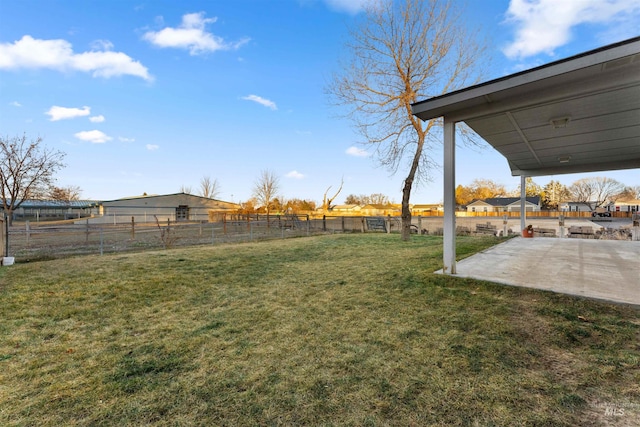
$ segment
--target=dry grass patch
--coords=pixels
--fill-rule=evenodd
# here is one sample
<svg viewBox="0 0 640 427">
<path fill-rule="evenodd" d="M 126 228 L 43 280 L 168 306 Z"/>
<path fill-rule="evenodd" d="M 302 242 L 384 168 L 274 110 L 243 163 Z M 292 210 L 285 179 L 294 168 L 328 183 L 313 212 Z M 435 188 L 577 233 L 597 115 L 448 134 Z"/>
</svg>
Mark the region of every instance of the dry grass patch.
<svg viewBox="0 0 640 427">
<path fill-rule="evenodd" d="M 98 257 L 84 257 L 19 265 L 0 270 L 0 424 L 5 425 L 387 425 L 597 425 L 640 420 L 639 310 L 537 291 L 431 274 L 441 265 L 442 240 L 432 236 L 417 236 L 405 244 L 398 237 L 379 234 L 331 236 Z M 458 242 L 459 254 L 470 254 L 496 243 L 494 238 L 461 237 Z M 625 405 L 623 415 L 605 414 L 607 404 Z"/>
</svg>

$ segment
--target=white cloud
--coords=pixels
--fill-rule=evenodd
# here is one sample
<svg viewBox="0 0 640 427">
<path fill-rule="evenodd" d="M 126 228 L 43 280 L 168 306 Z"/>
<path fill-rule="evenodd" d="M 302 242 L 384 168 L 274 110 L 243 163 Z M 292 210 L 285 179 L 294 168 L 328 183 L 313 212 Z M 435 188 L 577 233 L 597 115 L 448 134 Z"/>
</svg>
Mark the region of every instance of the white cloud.
<svg viewBox="0 0 640 427">
<path fill-rule="evenodd" d="M 134 142 L 135 140 L 134 138 L 120 137 L 122 136 L 118 137 L 118 140 L 122 142 Z"/>
<path fill-rule="evenodd" d="M 363 10 L 367 4 L 378 0 L 324 0 L 324 1 L 330 9 L 340 12 L 346 12 L 350 14 L 356 14 Z"/>
<path fill-rule="evenodd" d="M 107 40 L 102 40 L 101 38 L 100 40 L 96 40 L 91 43 L 91 47 L 93 50 L 100 51 L 111 51 L 114 47 L 113 43 Z"/>
<path fill-rule="evenodd" d="M 640 2 L 636 0 L 575 0 L 571 1 L 545 0 L 511 0 L 507 13 L 507 23 L 512 23 L 516 28 L 515 40 L 503 49 L 504 54 L 510 58 L 523 58 L 535 55 L 543 52 L 552 55 L 555 48 L 563 45 L 570 41 L 572 27 L 582 24 L 614 24 L 618 26 L 620 22 L 636 22 L 635 29 L 637 34 L 637 21 L 640 17 Z"/>
<path fill-rule="evenodd" d="M 300 173 L 295 170 L 294 170 L 284 175 L 288 178 L 299 179 L 303 179 L 304 177 L 304 175 Z"/>
<path fill-rule="evenodd" d="M 81 117 L 90 115 L 90 107 L 85 106 L 81 109 L 77 108 L 70 108 L 58 106 L 52 106 L 45 114 L 50 116 L 50 121 L 56 121 L 68 119 L 72 119 L 77 117 Z"/>
<path fill-rule="evenodd" d="M 18 103 L 20 102 L 14 101 L 9 104 L 10 105 L 16 107 L 22 107 L 22 104 Z"/>
<path fill-rule="evenodd" d="M 105 121 L 105 117 L 103 115 L 99 115 L 97 116 L 93 116 L 88 119 L 93 123 L 101 123 Z"/>
<path fill-rule="evenodd" d="M 367 151 L 357 147 L 353 146 L 351 147 L 350 147 L 346 150 L 346 154 L 353 156 L 360 157 L 367 157 L 371 155 Z"/>
<path fill-rule="evenodd" d="M 244 38 L 239 41 L 231 43 L 205 30 L 206 25 L 217 21 L 217 18 L 204 18 L 204 12 L 192 13 L 183 15 L 181 24 L 176 28 L 168 27 L 156 32 L 152 31 L 146 32 L 142 38 L 157 46 L 164 48 L 173 48 L 188 49 L 191 55 L 195 55 L 222 50 L 228 50 L 237 49 L 248 42 L 250 39 Z"/>
<path fill-rule="evenodd" d="M 273 110 L 277 110 L 277 108 L 276 104 L 272 101 L 261 97 L 256 95 L 250 95 L 246 96 L 241 98 L 241 99 L 255 102 L 269 108 Z"/>
<path fill-rule="evenodd" d="M 37 69 L 42 68 L 60 71 L 79 71 L 91 73 L 93 77 L 99 77 L 108 78 L 116 76 L 129 75 L 140 77 L 146 80 L 152 80 L 147 68 L 124 53 L 108 51 L 92 51 L 74 54 L 71 43 L 61 39 L 49 40 L 36 39 L 26 34 L 20 40 L 13 43 L 0 43 L 0 68 L 9 70 L 25 68 Z M 106 42 L 102 42 L 102 47 L 106 46 Z"/>
<path fill-rule="evenodd" d="M 147 144 L 146 146 L 147 150 L 152 151 L 158 150 L 159 148 L 159 146 L 154 144 Z"/>
<path fill-rule="evenodd" d="M 113 139 L 99 130 L 93 130 L 91 131 L 82 131 L 74 134 L 75 137 L 81 140 L 97 144 L 98 143 L 104 143 Z"/>
</svg>

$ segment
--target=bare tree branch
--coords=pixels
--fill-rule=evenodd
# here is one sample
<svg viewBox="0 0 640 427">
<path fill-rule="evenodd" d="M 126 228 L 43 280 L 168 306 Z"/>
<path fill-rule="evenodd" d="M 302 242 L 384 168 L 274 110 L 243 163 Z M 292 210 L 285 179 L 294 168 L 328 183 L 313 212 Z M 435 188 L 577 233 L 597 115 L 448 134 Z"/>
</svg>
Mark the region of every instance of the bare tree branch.
<svg viewBox="0 0 640 427">
<path fill-rule="evenodd" d="M 219 195 L 220 191 L 220 186 L 216 178 L 212 180 L 209 176 L 203 176 L 200 181 L 200 192 L 202 197 L 214 199 Z"/>
<path fill-rule="evenodd" d="M 624 185 L 616 180 L 604 177 L 596 177 L 594 178 L 584 178 L 577 181 L 572 184 L 569 189 L 571 195 L 575 202 L 580 203 L 588 207 L 592 211 L 608 202 L 615 201 L 616 197 L 625 189 Z"/>
<path fill-rule="evenodd" d="M 338 196 L 341 191 L 343 187 L 344 181 L 344 177 L 343 179 L 342 177 L 340 186 L 337 191 L 333 196 L 334 197 L 327 198 L 328 193 L 331 188 L 331 186 L 328 187 L 324 194 L 323 199 L 323 208 L 324 212 L 328 212 L 331 208 L 331 204 L 336 197 Z"/>
<path fill-rule="evenodd" d="M 65 202 L 75 201 L 79 200 L 82 192 L 81 188 L 79 186 L 75 186 L 59 187 L 53 186 L 49 191 L 48 195 L 52 200 L 67 201 Z"/>
<path fill-rule="evenodd" d="M 402 204 L 402 239 L 409 240 L 411 216 L 409 208 L 410 195 L 414 184 L 431 179 L 429 173 L 436 164 L 429 155 L 437 141 L 434 135 L 442 120 L 435 119 L 424 123 L 412 114 L 411 105 L 417 101 L 452 91 L 478 81 L 477 66 L 485 49 L 469 31 L 450 1 L 432 0 L 404 0 L 399 1 L 372 2 L 360 22 L 351 32 L 351 41 L 345 46 L 350 54 L 347 64 L 341 64 L 341 71 L 335 75 L 326 89 L 336 105 L 344 108 L 344 116 L 352 121 L 356 129 L 364 138 L 363 144 L 374 146 L 378 161 L 393 173 L 408 166 L 407 176 L 404 181 Z M 461 126 L 463 140 L 473 143 L 473 138 L 466 137 L 472 134 Z"/>
<path fill-rule="evenodd" d="M 4 212 L 8 215 L 9 225 L 12 221 L 12 214 L 25 200 L 43 198 L 53 183 L 54 175 L 60 168 L 64 167 L 63 161 L 65 154 L 42 146 L 42 137 L 34 140 L 27 140 L 26 134 L 21 137 L 5 138 L 0 137 L 0 195 Z"/>
<path fill-rule="evenodd" d="M 257 201 L 264 206 L 268 215 L 269 215 L 271 203 L 276 196 L 279 189 L 279 179 L 274 172 L 267 170 L 263 170 L 254 185 L 254 189 L 253 194 Z"/>
</svg>

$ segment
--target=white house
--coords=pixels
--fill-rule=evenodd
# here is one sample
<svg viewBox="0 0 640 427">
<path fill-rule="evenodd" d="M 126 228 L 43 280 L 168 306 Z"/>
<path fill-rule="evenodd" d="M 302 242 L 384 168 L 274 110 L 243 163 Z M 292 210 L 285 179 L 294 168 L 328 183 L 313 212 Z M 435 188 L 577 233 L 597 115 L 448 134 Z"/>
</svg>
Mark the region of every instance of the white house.
<svg viewBox="0 0 640 427">
<path fill-rule="evenodd" d="M 590 202 L 591 203 L 573 202 L 561 202 L 558 206 L 559 211 L 574 212 L 590 212 L 593 210 L 591 206 L 596 203 Z"/>
<path fill-rule="evenodd" d="M 640 200 L 627 200 L 625 201 L 617 201 L 610 206 L 610 211 L 621 212 L 640 212 Z"/>
<path fill-rule="evenodd" d="M 418 215 L 416 216 L 427 214 L 437 214 L 443 212 L 444 208 L 442 204 L 415 204 L 410 207 L 411 209 L 412 215 Z"/>
<path fill-rule="evenodd" d="M 361 210 L 361 206 L 360 206 L 356 204 L 347 204 L 343 205 L 336 205 L 331 208 L 332 213 L 346 213 L 344 214 L 353 213 L 359 213 Z M 322 211 L 322 208 L 318 209 Z"/>
<path fill-rule="evenodd" d="M 558 207 L 560 211 L 577 212 L 590 212 L 594 211 L 596 206 L 597 202 L 594 201 L 590 202 L 564 202 L 560 203 Z M 615 211 L 613 203 L 607 203 L 600 206 L 599 205 L 599 209 L 602 209 L 608 212 Z"/>
</svg>

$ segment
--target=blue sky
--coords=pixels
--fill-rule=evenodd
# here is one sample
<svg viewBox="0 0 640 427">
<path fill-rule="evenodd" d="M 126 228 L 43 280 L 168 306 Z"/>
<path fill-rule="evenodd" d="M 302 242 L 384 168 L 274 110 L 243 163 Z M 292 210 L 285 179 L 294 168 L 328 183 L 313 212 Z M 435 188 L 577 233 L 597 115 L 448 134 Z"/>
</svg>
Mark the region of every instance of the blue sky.
<svg viewBox="0 0 640 427">
<path fill-rule="evenodd" d="M 344 52 L 348 25 L 356 19 L 365 0 L 218 0 L 214 1 L 132 0 L 24 0 L 18 1 L 0 0 L 0 133 L 4 138 L 25 134 L 30 138 L 42 137 L 46 146 L 66 152 L 66 167 L 58 173 L 58 186 L 79 185 L 84 199 L 107 200 L 139 195 L 176 193 L 185 185 L 197 193 L 203 175 L 219 180 L 220 199 L 238 202 L 250 199 L 254 183 L 265 168 L 280 177 L 280 195 L 286 198 L 302 198 L 320 202 L 329 185 L 335 190 L 344 176 L 344 188 L 336 201 L 342 203 L 348 194 L 382 193 L 399 203 L 405 170 L 391 176 L 358 143 L 362 139 L 330 104 L 324 89 Z M 480 34 L 489 40 L 490 75 L 489 80 L 639 35 L 640 0 L 470 0 L 457 3 L 469 25 L 480 27 Z M 490 148 L 460 148 L 457 153 L 457 184 L 468 185 L 476 178 L 491 179 L 511 189 L 518 187 L 519 177 L 511 177 L 506 161 Z M 629 185 L 640 185 L 640 170 L 535 178 L 542 186 L 553 178 L 567 184 L 586 176 L 608 176 Z M 434 203 L 442 201 L 442 175 L 435 170 L 433 182 L 414 188 L 411 203 Z M 441 159 L 443 154 L 434 151 L 432 158 Z"/>
</svg>

